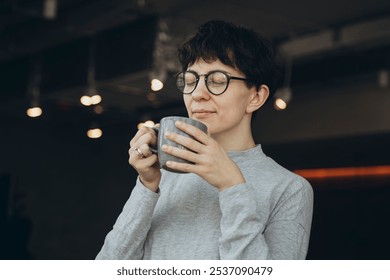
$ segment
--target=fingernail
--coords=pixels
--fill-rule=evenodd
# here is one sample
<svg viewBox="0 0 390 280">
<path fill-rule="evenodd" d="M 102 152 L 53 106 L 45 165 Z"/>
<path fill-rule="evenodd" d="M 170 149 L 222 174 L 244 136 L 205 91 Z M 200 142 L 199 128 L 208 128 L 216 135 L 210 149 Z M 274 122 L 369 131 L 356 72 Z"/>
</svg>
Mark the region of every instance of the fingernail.
<svg viewBox="0 0 390 280">
<path fill-rule="evenodd" d="M 170 135 L 171 133 L 168 131 L 166 131 L 165 134 L 166 137 Z"/>
<path fill-rule="evenodd" d="M 161 147 L 162 149 L 163 150 L 165 151 L 167 149 L 167 145 L 165 144 Z"/>
<path fill-rule="evenodd" d="M 182 121 L 176 121 L 176 125 L 182 125 Z"/>
</svg>

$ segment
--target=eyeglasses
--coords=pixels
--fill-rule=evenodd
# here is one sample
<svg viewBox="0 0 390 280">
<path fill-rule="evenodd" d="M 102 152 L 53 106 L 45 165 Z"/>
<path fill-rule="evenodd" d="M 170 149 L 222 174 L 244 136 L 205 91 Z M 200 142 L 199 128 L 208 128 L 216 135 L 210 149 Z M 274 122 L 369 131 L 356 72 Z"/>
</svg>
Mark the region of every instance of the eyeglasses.
<svg viewBox="0 0 390 280">
<path fill-rule="evenodd" d="M 237 80 L 248 81 L 248 79 L 239 77 L 232 76 L 225 72 L 218 70 L 212 71 L 206 74 L 198 74 L 193 71 L 187 71 L 181 72 L 176 75 L 176 85 L 179 90 L 184 94 L 191 94 L 196 88 L 200 79 L 200 76 L 204 76 L 205 82 L 206 87 L 210 93 L 214 95 L 218 95 L 222 94 L 228 89 L 229 83 L 231 79 Z"/>
</svg>

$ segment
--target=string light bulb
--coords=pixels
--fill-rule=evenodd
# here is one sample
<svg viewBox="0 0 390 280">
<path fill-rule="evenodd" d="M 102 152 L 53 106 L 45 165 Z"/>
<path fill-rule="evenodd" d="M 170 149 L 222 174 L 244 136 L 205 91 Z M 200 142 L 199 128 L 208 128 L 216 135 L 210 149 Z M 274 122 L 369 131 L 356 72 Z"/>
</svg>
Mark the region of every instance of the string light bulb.
<svg viewBox="0 0 390 280">
<path fill-rule="evenodd" d="M 151 90 L 154 91 L 159 91 L 164 87 L 164 83 L 160 80 L 155 78 L 151 80 Z"/>
<path fill-rule="evenodd" d="M 288 107 L 287 106 L 291 100 L 292 96 L 292 92 L 290 87 L 284 87 L 277 90 L 274 97 L 275 101 L 274 102 L 274 108 L 277 110 L 284 110 Z"/>
<path fill-rule="evenodd" d="M 34 106 L 36 107 L 32 107 L 28 108 L 26 112 L 27 116 L 32 117 L 30 118 L 35 118 L 41 116 L 43 112 L 42 113 L 42 109 L 38 106 Z"/>
<path fill-rule="evenodd" d="M 164 82 L 166 81 L 167 77 L 167 71 L 162 67 L 157 67 L 149 73 L 150 87 L 152 91 L 157 92 L 155 91 L 160 91 L 164 86 Z"/>
<path fill-rule="evenodd" d="M 292 96 L 292 90 L 290 85 L 291 83 L 292 68 L 293 64 L 292 57 L 288 56 L 286 59 L 285 71 L 284 76 L 284 85 L 275 92 L 274 97 L 274 108 L 277 110 L 285 110 L 291 100 Z"/>
<path fill-rule="evenodd" d="M 89 95 L 83 95 L 80 99 L 81 104 L 85 106 L 97 105 L 97 104 L 101 103 L 102 99 L 102 97 L 98 94 L 96 94 L 91 96 Z"/>
<path fill-rule="evenodd" d="M 149 127 L 154 127 L 155 125 L 155 123 L 151 120 L 147 120 L 147 121 L 139 123 L 137 126 L 138 129 L 140 129 L 144 126 Z"/>
<path fill-rule="evenodd" d="M 103 133 L 101 129 L 99 128 L 89 128 L 87 132 L 87 136 L 92 139 L 96 139 L 102 137 Z"/>
<path fill-rule="evenodd" d="M 276 109 L 281 110 L 283 110 L 287 108 L 287 104 L 283 99 L 279 98 L 278 97 L 275 101 L 274 105 Z"/>
<path fill-rule="evenodd" d="M 96 43 L 95 38 L 92 38 L 90 44 L 89 54 L 87 79 L 88 81 L 88 87 L 87 91 L 80 99 L 81 104 L 85 106 L 97 105 L 98 104 L 102 102 L 102 98 L 100 94 L 98 93 L 95 78 L 95 63 L 96 47 Z"/>
<path fill-rule="evenodd" d="M 32 57 L 31 63 L 30 78 L 28 90 L 28 94 L 30 99 L 30 106 L 26 111 L 27 116 L 32 118 L 36 118 L 42 115 L 43 112 L 41 107 L 39 106 L 40 102 L 40 95 L 41 77 L 42 73 L 41 60 L 41 56 L 37 55 L 39 56 Z"/>
</svg>

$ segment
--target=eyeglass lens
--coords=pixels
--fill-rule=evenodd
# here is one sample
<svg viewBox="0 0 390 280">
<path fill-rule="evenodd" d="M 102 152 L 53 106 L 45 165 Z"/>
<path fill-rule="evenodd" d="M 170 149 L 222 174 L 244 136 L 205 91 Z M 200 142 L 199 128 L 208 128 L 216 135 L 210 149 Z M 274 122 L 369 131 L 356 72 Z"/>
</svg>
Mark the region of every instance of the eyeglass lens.
<svg viewBox="0 0 390 280">
<path fill-rule="evenodd" d="M 229 78 L 226 74 L 222 72 L 216 71 L 217 72 L 212 72 L 206 75 L 204 75 L 207 89 L 213 94 L 221 94 L 225 91 L 227 87 L 229 82 Z M 178 88 L 182 93 L 187 94 L 192 93 L 196 88 L 200 78 L 199 76 L 192 72 L 182 72 L 177 77 L 176 84 Z"/>
</svg>

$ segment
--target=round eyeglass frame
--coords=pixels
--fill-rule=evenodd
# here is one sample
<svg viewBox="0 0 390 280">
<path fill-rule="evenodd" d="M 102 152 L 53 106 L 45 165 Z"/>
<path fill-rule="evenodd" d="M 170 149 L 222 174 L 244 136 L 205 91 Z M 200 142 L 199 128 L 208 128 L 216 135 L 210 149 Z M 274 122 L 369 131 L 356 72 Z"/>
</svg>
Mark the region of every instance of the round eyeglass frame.
<svg viewBox="0 0 390 280">
<path fill-rule="evenodd" d="M 234 80 L 251 81 L 246 78 L 232 76 L 224 71 L 218 70 L 211 71 L 205 74 L 199 74 L 194 71 L 188 70 L 189 71 L 184 71 L 180 72 L 175 75 L 176 83 L 176 85 L 179 90 L 182 94 L 191 94 L 194 92 L 198 85 L 201 76 L 204 76 L 205 82 L 206 87 L 209 92 L 214 95 L 219 95 L 223 94 L 227 90 L 230 83 L 230 80 Z M 222 92 L 218 93 L 215 93 L 210 90 L 208 82 L 208 78 L 211 74 L 215 74 L 213 73 L 220 73 L 225 75 L 227 79 L 227 82 L 225 88 Z M 180 87 L 178 82 L 180 74 L 184 77 L 185 73 L 189 73 L 193 74 L 196 78 L 196 82 L 194 88 L 189 92 L 185 92 L 183 91 L 184 87 Z M 180 78 L 183 79 L 184 81 L 184 78 Z"/>
</svg>

